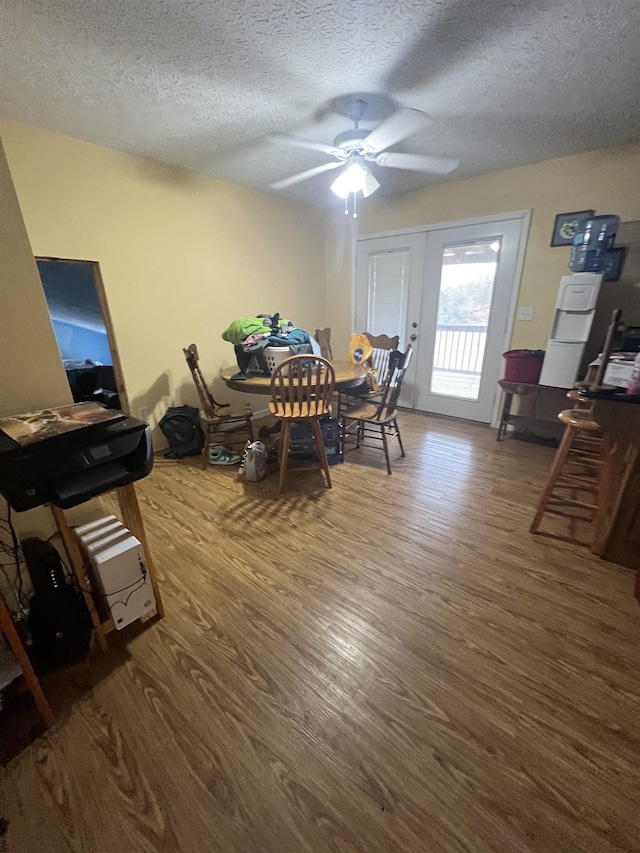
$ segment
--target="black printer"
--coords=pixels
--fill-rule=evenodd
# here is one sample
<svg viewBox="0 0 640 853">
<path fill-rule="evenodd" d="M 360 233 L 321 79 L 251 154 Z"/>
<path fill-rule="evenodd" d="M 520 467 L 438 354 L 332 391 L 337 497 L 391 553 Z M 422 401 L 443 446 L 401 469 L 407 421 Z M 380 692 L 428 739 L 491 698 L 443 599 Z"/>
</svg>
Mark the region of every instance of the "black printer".
<svg viewBox="0 0 640 853">
<path fill-rule="evenodd" d="M 93 402 L 88 402 L 30 413 L 0 420 L 0 492 L 15 511 L 23 511 L 48 503 L 67 509 L 114 488 L 131 483 L 148 475 L 154 465 L 149 424 L 117 411 L 108 410 Z"/>
</svg>

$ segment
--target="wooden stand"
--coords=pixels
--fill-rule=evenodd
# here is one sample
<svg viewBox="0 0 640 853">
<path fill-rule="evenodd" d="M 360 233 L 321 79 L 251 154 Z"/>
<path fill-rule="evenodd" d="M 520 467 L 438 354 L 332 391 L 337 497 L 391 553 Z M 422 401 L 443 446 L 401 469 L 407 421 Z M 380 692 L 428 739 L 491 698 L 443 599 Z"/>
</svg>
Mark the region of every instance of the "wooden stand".
<svg viewBox="0 0 640 853">
<path fill-rule="evenodd" d="M 55 722 L 55 717 L 46 699 L 36 675 L 15 627 L 11 614 L 5 603 L 4 599 L 0 595 L 0 629 L 6 640 L 21 669 L 27 685 L 46 726 L 51 727 Z"/>
<path fill-rule="evenodd" d="M 69 560 L 87 605 L 100 649 L 105 653 L 108 649 L 106 635 L 115 630 L 114 622 L 110 618 L 102 623 L 88 584 L 84 563 L 76 535 L 67 522 L 64 511 L 54 505 L 50 505 L 55 522 Z M 143 547 L 148 574 L 155 598 L 158 617 L 164 617 L 164 609 L 147 540 L 143 522 L 138 503 L 134 485 L 130 484 L 116 489 L 123 523 L 140 542 Z"/>
<path fill-rule="evenodd" d="M 496 441 L 502 441 L 507 435 L 507 429 L 510 424 L 522 427 L 534 427 L 541 422 L 534 418 L 511 414 L 511 409 L 514 396 L 522 397 L 539 393 L 541 386 L 537 383 L 530 383 L 514 382 L 502 379 L 498 382 L 503 392 L 503 398 Z"/>
</svg>

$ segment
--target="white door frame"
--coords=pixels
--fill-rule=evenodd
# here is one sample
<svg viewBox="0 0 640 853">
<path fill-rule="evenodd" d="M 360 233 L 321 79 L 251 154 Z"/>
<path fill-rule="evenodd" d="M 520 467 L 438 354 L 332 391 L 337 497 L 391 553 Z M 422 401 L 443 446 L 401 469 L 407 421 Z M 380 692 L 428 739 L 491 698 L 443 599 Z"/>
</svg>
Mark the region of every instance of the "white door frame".
<svg viewBox="0 0 640 853">
<path fill-rule="evenodd" d="M 503 348 L 506 352 L 510 346 L 520 290 L 532 213 L 531 209 L 522 210 L 431 224 L 356 235 L 353 240 L 352 251 L 352 326 L 355 318 L 356 290 L 356 257 L 357 243 L 362 240 L 397 236 L 474 225 L 480 225 L 509 220 L 521 220 L 520 235 L 514 270 L 514 285 L 512 290 L 503 343 Z M 500 394 L 496 391 L 490 425 L 496 428 L 499 420 Z"/>
</svg>

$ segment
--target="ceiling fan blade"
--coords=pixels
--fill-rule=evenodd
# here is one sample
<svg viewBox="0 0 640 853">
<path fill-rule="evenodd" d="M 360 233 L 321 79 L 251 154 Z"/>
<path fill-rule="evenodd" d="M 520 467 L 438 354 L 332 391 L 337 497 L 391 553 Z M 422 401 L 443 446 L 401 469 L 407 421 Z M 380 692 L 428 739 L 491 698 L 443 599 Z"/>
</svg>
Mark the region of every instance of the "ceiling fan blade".
<svg viewBox="0 0 640 853">
<path fill-rule="evenodd" d="M 451 158 L 426 155 L 394 152 L 382 152 L 374 158 L 374 162 L 380 166 L 423 172 L 428 174 L 445 175 L 457 168 L 459 161 Z"/>
<path fill-rule="evenodd" d="M 343 166 L 343 162 L 330 162 L 296 174 L 287 178 L 282 179 L 269 185 L 269 189 L 278 190 L 285 189 L 297 183 L 301 182 L 324 172 Z"/>
<path fill-rule="evenodd" d="M 293 147 L 316 151 L 331 156 L 339 157 L 346 160 L 348 154 L 340 149 L 330 145 L 302 138 L 284 134 L 273 133 L 266 136 L 267 140 L 272 141 Z"/>
<path fill-rule="evenodd" d="M 432 120 L 426 113 L 413 109 L 401 108 L 368 135 L 365 140 L 366 144 L 377 151 L 383 151 L 399 141 L 415 133 L 426 126 Z"/>
</svg>

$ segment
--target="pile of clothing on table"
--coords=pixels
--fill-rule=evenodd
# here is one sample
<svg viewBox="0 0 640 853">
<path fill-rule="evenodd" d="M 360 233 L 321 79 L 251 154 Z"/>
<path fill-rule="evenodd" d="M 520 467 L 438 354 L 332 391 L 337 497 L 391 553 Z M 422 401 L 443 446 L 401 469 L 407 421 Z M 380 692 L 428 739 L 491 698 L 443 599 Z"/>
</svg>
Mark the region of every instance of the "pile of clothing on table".
<svg viewBox="0 0 640 853">
<path fill-rule="evenodd" d="M 270 372 L 265 355 L 266 347 L 288 347 L 292 354 L 320 354 L 320 349 L 317 343 L 307 331 L 296 327 L 292 321 L 281 318 L 280 314 L 260 314 L 254 317 L 245 317 L 234 320 L 222 334 L 222 338 L 234 345 L 239 372 L 232 377 L 235 380 L 246 379 L 249 372 L 257 372 L 269 376 Z"/>
</svg>

